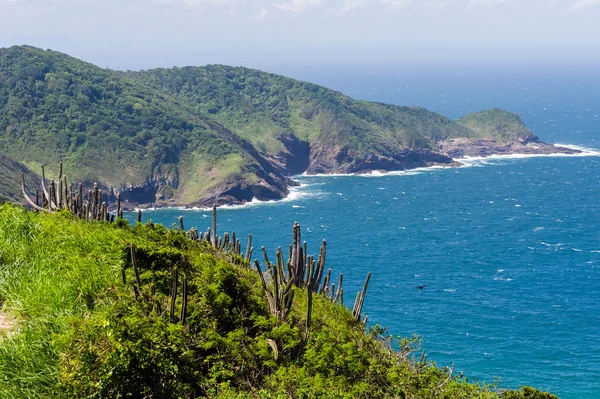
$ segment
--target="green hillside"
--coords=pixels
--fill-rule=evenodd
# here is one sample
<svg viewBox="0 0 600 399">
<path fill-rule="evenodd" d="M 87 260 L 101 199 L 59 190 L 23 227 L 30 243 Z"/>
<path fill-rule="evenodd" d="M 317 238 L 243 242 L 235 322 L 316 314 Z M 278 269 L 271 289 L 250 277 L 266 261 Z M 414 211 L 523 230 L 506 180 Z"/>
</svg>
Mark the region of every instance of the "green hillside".
<svg viewBox="0 0 600 399">
<path fill-rule="evenodd" d="M 57 52 L 24 46 L 0 49 L 0 149 L 28 165 L 45 164 L 54 167 L 61 159 L 73 179 L 120 188 L 143 185 L 150 181 L 161 187 L 166 200 L 173 198 L 179 203 L 190 203 L 226 192 L 233 182 L 247 186 L 259 184 L 276 197 L 285 189 L 285 181 L 249 144 L 214 121 L 205 119 L 171 98 L 136 84 L 112 71 L 103 69 Z"/>
<path fill-rule="evenodd" d="M 492 137 L 497 138 L 500 143 L 539 141 L 538 137 L 529 130 L 518 115 L 499 109 L 492 109 L 483 111 L 471 113 L 458 120 L 457 123 L 473 131 L 476 137 Z"/>
<path fill-rule="evenodd" d="M 55 214 L 29 212 L 14 205 L 0 205 L 0 322 L 0 379 L 0 398 L 239 398 L 456 398 L 551 399 L 556 397 L 528 388 L 518 391 L 502 391 L 496 387 L 474 384 L 447 368 L 441 368 L 421 357 L 418 339 L 393 339 L 379 326 L 367 328 L 336 298 L 290 283 L 280 287 L 285 302 L 270 302 L 268 293 L 280 292 L 271 277 L 278 266 L 264 267 L 266 282 L 262 283 L 257 269 L 235 251 L 223 233 L 221 250 L 204 240 L 191 239 L 184 232 L 149 223 L 130 227 L 127 223 L 83 222 L 65 211 Z M 275 278 L 286 282 L 286 271 Z M 346 293 L 345 305 L 354 295 Z"/>
<path fill-rule="evenodd" d="M 272 154 L 289 151 L 280 138 L 292 136 L 311 145 L 309 171 L 329 173 L 348 171 L 349 163 L 354 163 L 358 172 L 362 166 L 369 170 L 368 157 L 400 158 L 409 156 L 407 150 L 439 151 L 435 143 L 449 137 L 469 137 L 474 133 L 441 115 L 416 107 L 403 107 L 355 100 L 336 91 L 312 84 L 251 69 L 212 65 L 213 66 L 163 69 L 126 73 L 130 78 L 148 87 L 173 96 L 192 107 L 201 115 L 209 115 L 254 144 L 264 152 Z M 411 159 L 404 162 L 408 168 L 415 161 Z M 398 159 L 397 169 L 402 167 L 402 159 Z"/>
<path fill-rule="evenodd" d="M 453 160 L 441 148 L 447 139 L 495 136 L 502 143 L 538 139 L 521 122 L 518 116 L 501 110 L 492 110 L 471 114 L 457 122 L 419 107 L 405 107 L 355 100 L 333 90 L 281 76 L 244 68 L 217 66 L 176 68 L 122 73 L 100 68 L 61 53 L 24 46 L 0 49 L 0 151 L 36 171 L 41 164 L 47 166 L 49 179 L 55 177 L 58 161 L 62 159 L 71 181 L 83 181 L 89 188 L 95 181 L 107 192 L 119 191 L 129 204 L 200 205 L 238 203 L 254 199 L 278 199 L 287 195 L 290 175 L 301 173 L 361 173 L 377 170 L 389 171 L 452 164 Z M 0 174 L 0 184 L 13 194 L 20 188 Z"/>
<path fill-rule="evenodd" d="M 1 153 L 0 154 L 0 203 L 5 202 L 22 203 L 25 201 L 21 189 L 21 174 L 25 175 L 25 181 L 27 192 L 35 197 L 35 187 L 39 185 L 40 178 L 23 164 Z"/>
</svg>

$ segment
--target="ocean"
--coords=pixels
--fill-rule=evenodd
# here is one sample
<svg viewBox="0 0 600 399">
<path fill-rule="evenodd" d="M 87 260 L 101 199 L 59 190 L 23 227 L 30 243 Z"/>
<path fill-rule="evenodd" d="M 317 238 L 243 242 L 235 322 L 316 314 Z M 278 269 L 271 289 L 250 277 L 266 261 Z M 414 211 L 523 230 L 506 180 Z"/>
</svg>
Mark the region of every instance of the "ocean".
<svg viewBox="0 0 600 399">
<path fill-rule="evenodd" d="M 373 272 L 363 308 L 371 325 L 385 325 L 389 333 L 399 336 L 420 335 L 429 359 L 463 372 L 469 379 L 510 388 L 528 385 L 552 392 L 565 399 L 600 398 L 600 95 L 600 73 L 589 70 L 556 70 L 544 73 L 509 71 L 420 71 L 389 68 L 385 71 L 309 72 L 292 76 L 337 89 L 355 98 L 405 105 L 419 105 L 454 118 L 475 110 L 496 107 L 519 113 L 527 125 L 545 142 L 574 145 L 585 149 L 584 156 L 500 157 L 464 160 L 465 167 L 426 169 L 384 175 L 350 176 L 296 176 L 301 185 L 286 200 L 221 208 L 218 212 L 218 232 L 235 231 L 238 236 L 253 235 L 254 256 L 259 257 L 263 245 L 273 257 L 278 246 L 286 249 L 291 242 L 293 222 L 299 222 L 310 253 L 317 255 L 322 238 L 328 240 L 327 265 L 336 277 L 343 272 L 344 303 L 350 307 L 368 272 Z M 195 226 L 204 231 L 210 224 L 210 211 L 170 209 L 145 211 L 143 217 L 169 226 L 175 223 L 182 214 L 186 228 Z M 416 285 L 428 285 L 421 291 Z"/>
</svg>

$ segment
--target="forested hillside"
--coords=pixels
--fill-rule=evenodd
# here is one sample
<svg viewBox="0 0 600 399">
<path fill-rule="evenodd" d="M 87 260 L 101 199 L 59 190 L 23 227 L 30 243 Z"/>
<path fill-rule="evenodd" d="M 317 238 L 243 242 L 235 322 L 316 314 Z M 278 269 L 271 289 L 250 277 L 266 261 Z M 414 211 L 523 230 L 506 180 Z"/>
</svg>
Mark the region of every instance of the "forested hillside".
<svg viewBox="0 0 600 399">
<path fill-rule="evenodd" d="M 165 201 L 172 199 L 179 203 L 192 203 L 204 198 L 214 199 L 220 194 L 226 197 L 229 189 L 248 190 L 248 200 L 254 196 L 266 198 L 278 197 L 286 190 L 285 180 L 247 142 L 212 120 L 203 118 L 168 96 L 147 89 L 112 71 L 102 69 L 60 53 L 28 47 L 14 47 L 0 50 L 0 150 L 31 166 L 42 164 L 50 165 L 50 172 L 61 159 L 72 174 L 68 177 L 89 183 L 97 182 L 106 187 L 124 188 L 147 185 L 160 187 Z M 154 198 L 141 198 L 141 202 L 153 202 Z"/>
<path fill-rule="evenodd" d="M 127 205 L 203 205 L 245 202 L 254 199 L 278 199 L 287 195 L 291 175 L 302 173 L 359 173 L 400 170 L 437 165 L 457 166 L 452 156 L 513 152 L 557 151 L 557 147 L 523 146 L 531 142 L 542 145 L 516 115 L 500 110 L 493 110 L 470 114 L 457 122 L 419 107 L 405 107 L 355 100 L 336 91 L 309 83 L 250 69 L 218 66 L 175 68 L 123 73 L 100 68 L 64 54 L 27 46 L 0 49 L 0 151 L 36 171 L 40 165 L 47 165 L 49 179 L 56 177 L 56 166 L 61 159 L 70 172 L 69 181 L 82 181 L 87 187 L 96 182 L 109 194 L 120 192 Z M 15 182 L 0 176 L 2 183 L 11 193 L 19 190 Z"/>
</svg>

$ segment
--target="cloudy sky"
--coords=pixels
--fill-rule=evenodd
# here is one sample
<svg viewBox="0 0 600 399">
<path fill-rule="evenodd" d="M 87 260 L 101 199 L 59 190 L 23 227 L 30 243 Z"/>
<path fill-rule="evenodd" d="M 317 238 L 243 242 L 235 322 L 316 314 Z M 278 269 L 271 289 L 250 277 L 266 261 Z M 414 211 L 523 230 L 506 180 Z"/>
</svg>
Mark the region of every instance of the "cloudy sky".
<svg viewBox="0 0 600 399">
<path fill-rule="evenodd" d="M 325 67 L 410 64 L 414 65 L 477 64 L 600 64 L 600 0 L 140 0 L 0 0 L 0 47 L 27 44 L 63 51 L 103 67 L 129 69 L 222 63 L 274 69 L 281 67 Z"/>
</svg>

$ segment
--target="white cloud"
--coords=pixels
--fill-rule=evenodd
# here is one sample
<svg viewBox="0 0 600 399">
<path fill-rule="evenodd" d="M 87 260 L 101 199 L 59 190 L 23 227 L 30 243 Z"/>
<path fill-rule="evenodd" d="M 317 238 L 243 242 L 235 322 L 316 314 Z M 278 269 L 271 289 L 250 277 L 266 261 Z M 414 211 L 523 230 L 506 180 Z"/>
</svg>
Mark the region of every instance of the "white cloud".
<svg viewBox="0 0 600 399">
<path fill-rule="evenodd" d="M 307 8 L 315 6 L 321 4 L 321 0 L 292 0 L 287 2 L 281 3 L 274 3 L 273 6 L 278 9 L 282 11 L 296 13 L 304 10 Z"/>
<path fill-rule="evenodd" d="M 353 10 L 353 9 L 365 7 L 367 4 L 367 0 L 344 0 L 344 3 L 341 11 L 344 13 Z"/>
<path fill-rule="evenodd" d="M 502 4 L 507 2 L 509 0 L 469 0 L 469 2 L 467 6 L 467 8 L 475 8 L 479 6 L 494 6 Z"/>
<path fill-rule="evenodd" d="M 573 3 L 569 6 L 568 10 L 572 12 L 580 11 L 587 8 L 600 5 L 600 0 L 579 0 L 572 2 Z"/>
<path fill-rule="evenodd" d="M 381 3 L 382 4 L 389 7 L 394 8 L 403 8 L 414 4 L 414 0 L 382 0 Z"/>
</svg>

